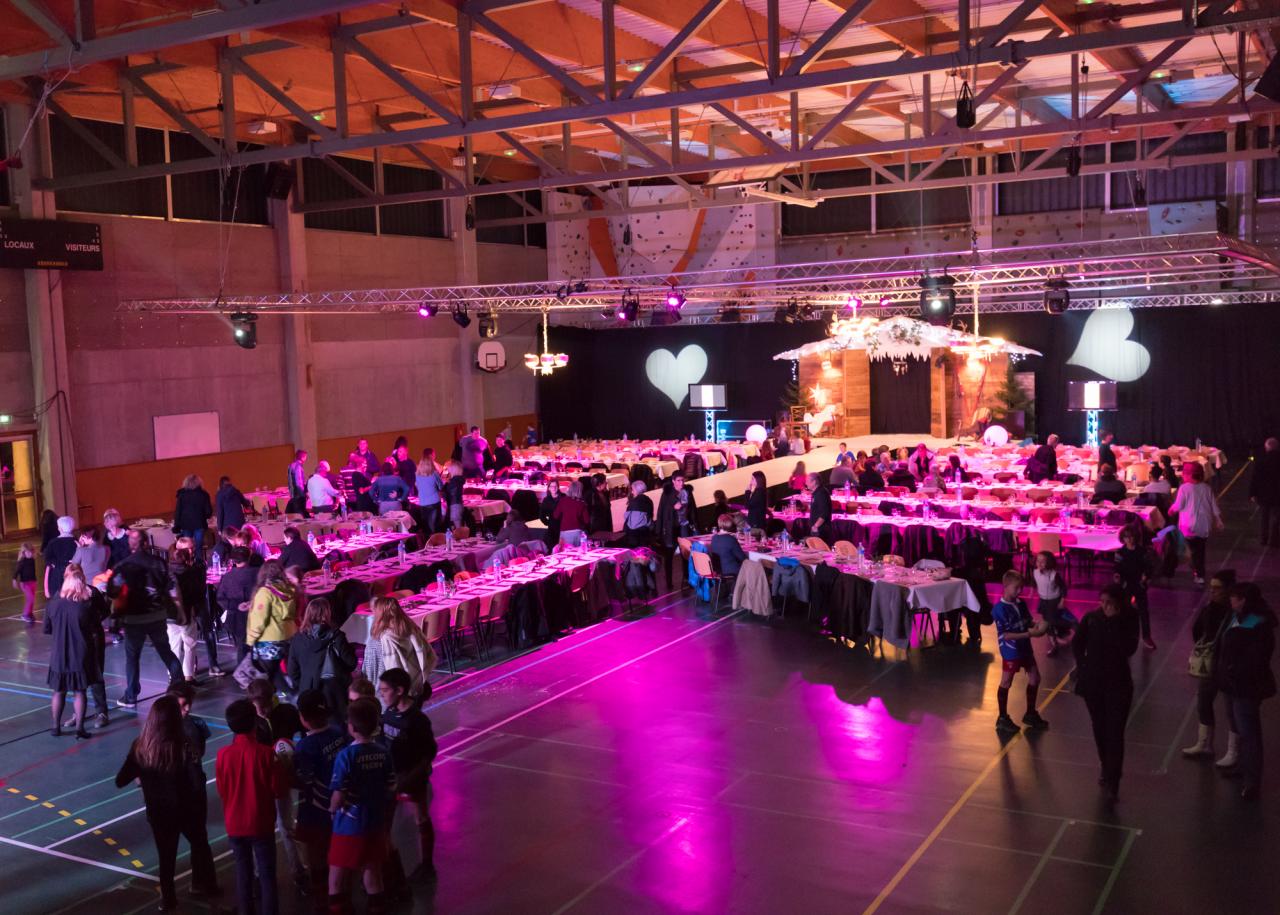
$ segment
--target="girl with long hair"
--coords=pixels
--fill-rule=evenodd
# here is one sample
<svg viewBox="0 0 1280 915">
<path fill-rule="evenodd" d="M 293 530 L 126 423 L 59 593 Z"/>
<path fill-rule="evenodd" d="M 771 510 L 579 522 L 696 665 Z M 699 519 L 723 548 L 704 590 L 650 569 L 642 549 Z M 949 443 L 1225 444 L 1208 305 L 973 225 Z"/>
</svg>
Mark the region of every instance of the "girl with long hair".
<svg viewBox="0 0 1280 915">
<path fill-rule="evenodd" d="M 365 647 L 363 672 L 370 681 L 376 683 L 384 670 L 397 667 L 405 670 L 412 679 L 411 694 L 421 695 L 424 683 L 437 664 L 438 659 L 431 645 L 427 643 L 420 629 L 404 612 L 399 602 L 391 597 L 374 597 L 370 603 L 372 617 L 369 640 Z"/>
<path fill-rule="evenodd" d="M 246 627 L 246 641 L 255 659 L 268 673 L 277 692 L 286 692 L 287 684 L 281 665 L 287 660 L 289 643 L 296 632 L 296 588 L 286 577 L 284 569 L 278 559 L 264 562 L 258 574 L 256 587 Z"/>
<path fill-rule="evenodd" d="M 175 872 L 179 836 L 185 836 L 190 846 L 193 895 L 213 895 L 217 893 L 215 866 L 207 835 L 207 799 L 204 773 L 184 730 L 180 705 L 177 697 L 167 694 L 156 699 L 115 780 L 119 789 L 136 780 L 141 786 L 146 814 L 157 849 L 162 912 L 177 908 Z"/>
</svg>

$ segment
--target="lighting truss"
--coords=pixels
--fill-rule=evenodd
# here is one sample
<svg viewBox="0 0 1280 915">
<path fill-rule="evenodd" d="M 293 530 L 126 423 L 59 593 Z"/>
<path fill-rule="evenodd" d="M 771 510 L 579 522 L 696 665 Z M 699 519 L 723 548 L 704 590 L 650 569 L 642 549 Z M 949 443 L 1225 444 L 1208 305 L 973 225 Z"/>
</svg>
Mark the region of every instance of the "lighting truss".
<svg viewBox="0 0 1280 915">
<path fill-rule="evenodd" d="M 688 301 L 683 310 L 687 321 L 718 312 L 723 302 L 734 299 L 745 315 L 773 309 L 793 299 L 815 309 L 837 309 L 854 293 L 863 301 L 863 311 L 880 316 L 909 312 L 918 305 L 919 277 L 927 269 L 955 277 L 961 316 L 971 309 L 975 289 L 983 312 L 1040 310 L 1045 280 L 1058 277 L 1068 279 L 1077 308 L 1128 302 L 1135 307 L 1212 304 L 1214 299 L 1230 302 L 1256 295 L 1264 301 L 1280 295 L 1280 255 L 1220 234 L 1190 234 L 1160 237 L 949 252 L 927 255 L 760 266 L 644 276 L 593 278 L 572 283 L 573 293 L 557 294 L 570 283 L 559 281 L 478 286 L 423 287 L 173 299 L 130 300 L 119 304 L 121 312 L 224 313 L 249 310 L 259 314 L 416 313 L 422 300 L 435 301 L 442 310 L 460 304 L 476 311 L 552 313 L 558 323 L 596 323 L 603 307 L 615 305 L 623 293 L 633 290 L 644 306 L 662 307 L 674 281 Z"/>
</svg>

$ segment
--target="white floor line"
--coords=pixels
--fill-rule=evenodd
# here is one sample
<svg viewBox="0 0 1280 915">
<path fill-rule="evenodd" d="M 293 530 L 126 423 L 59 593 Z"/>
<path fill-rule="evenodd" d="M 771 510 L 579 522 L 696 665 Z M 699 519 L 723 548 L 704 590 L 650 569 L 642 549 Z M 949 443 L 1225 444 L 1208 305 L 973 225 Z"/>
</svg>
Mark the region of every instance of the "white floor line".
<svg viewBox="0 0 1280 915">
<path fill-rule="evenodd" d="M 6 837 L 0 836 L 0 844 L 3 844 L 65 860 L 95 867 L 105 870 L 155 882 L 159 879 L 154 876 L 134 870 L 42 847 Z"/>
<path fill-rule="evenodd" d="M 613 868 L 587 886 L 582 891 L 552 913 L 552 915 L 563 915 L 601 886 L 652 849 L 667 839 L 686 825 L 689 821 L 689 817 L 680 817 L 674 824 L 653 840 L 646 844 Z"/>
<path fill-rule="evenodd" d="M 51 850 L 82 837 L 88 835 L 131 817 L 139 813 L 145 812 L 146 807 L 140 807 L 120 815 L 112 819 L 89 827 L 71 836 L 62 839 L 45 846 L 43 850 Z M 206 786 L 214 782 L 216 778 L 211 778 L 206 781 Z"/>
<path fill-rule="evenodd" d="M 441 749 L 441 755 L 455 755 L 459 748 L 502 728 L 513 722 L 570 694 L 586 687 L 614 673 L 627 668 L 653 655 L 699 635 L 707 630 L 739 616 L 742 611 L 737 611 L 700 627 L 693 631 L 615 666 L 545 699 L 502 720 L 462 739 L 457 743 L 449 747 Z"/>
</svg>

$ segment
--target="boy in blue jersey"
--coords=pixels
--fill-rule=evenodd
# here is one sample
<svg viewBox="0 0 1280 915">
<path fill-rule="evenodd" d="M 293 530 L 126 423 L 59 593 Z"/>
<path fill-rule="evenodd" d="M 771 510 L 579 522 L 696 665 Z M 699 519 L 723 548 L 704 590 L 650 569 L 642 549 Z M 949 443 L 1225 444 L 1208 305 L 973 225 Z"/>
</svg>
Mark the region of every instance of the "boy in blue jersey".
<svg viewBox="0 0 1280 915">
<path fill-rule="evenodd" d="M 374 740 L 380 724 L 381 710 L 376 700 L 360 699 L 348 706 L 348 725 L 352 743 L 338 752 L 334 762 L 329 810 L 334 815 L 329 854 L 329 897 L 331 914 L 342 915 L 349 910 L 349 876 L 361 871 L 371 914 L 385 912 L 382 870 L 387 854 L 389 825 L 394 802 L 395 774 L 390 751 Z"/>
<path fill-rule="evenodd" d="M 333 766 L 338 752 L 351 741 L 343 728 L 331 723 L 331 714 L 320 691 L 307 690 L 298 697 L 297 711 L 307 733 L 296 744 L 293 756 L 295 781 L 298 791 L 295 837 L 305 850 L 314 899 L 321 900 L 328 896 L 328 854 L 332 831 L 332 816 L 329 811 Z"/>
<path fill-rule="evenodd" d="M 1027 702 L 1023 723 L 1033 730 L 1045 730 L 1049 725 L 1035 709 L 1040 678 L 1030 639 L 1045 635 L 1048 629 L 1048 622 L 1034 623 L 1026 604 L 1020 597 L 1024 581 L 1020 573 L 1010 569 L 1002 578 L 1003 598 L 992 607 L 992 615 L 997 631 L 1002 664 L 1002 675 L 997 694 L 999 714 L 996 724 L 997 732 L 1011 734 L 1020 730 L 1007 711 L 1008 692 L 1017 670 L 1025 670 L 1027 678 L 1026 696 Z"/>
</svg>

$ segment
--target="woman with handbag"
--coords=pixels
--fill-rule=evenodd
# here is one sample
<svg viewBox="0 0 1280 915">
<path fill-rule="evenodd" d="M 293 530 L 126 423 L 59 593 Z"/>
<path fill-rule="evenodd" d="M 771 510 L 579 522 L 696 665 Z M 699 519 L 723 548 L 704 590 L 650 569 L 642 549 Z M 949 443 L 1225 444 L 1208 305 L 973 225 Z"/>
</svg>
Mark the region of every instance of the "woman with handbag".
<svg viewBox="0 0 1280 915">
<path fill-rule="evenodd" d="M 1219 691 L 1218 683 L 1213 673 L 1214 659 L 1222 633 L 1231 615 L 1228 594 L 1236 582 L 1236 573 L 1232 570 L 1220 570 L 1211 577 L 1208 588 L 1208 600 L 1200 609 L 1193 623 L 1192 632 L 1194 644 L 1189 660 L 1189 674 L 1198 679 L 1197 704 L 1199 727 L 1196 742 L 1180 751 L 1187 758 L 1211 757 L 1213 753 L 1215 721 L 1214 704 Z M 1234 765 L 1238 755 L 1238 735 L 1230 728 L 1228 735 L 1228 747 L 1221 764 L 1225 767 Z M 1228 716 L 1228 728 L 1232 719 Z"/>
<path fill-rule="evenodd" d="M 311 690 L 319 691 L 324 697 L 326 706 L 339 716 L 345 715 L 347 689 L 357 665 L 356 652 L 341 630 L 333 628 L 331 607 L 327 599 L 317 598 L 308 602 L 300 629 L 290 642 L 288 666 L 289 675 L 299 694 Z"/>
<path fill-rule="evenodd" d="M 287 683 L 281 664 L 287 659 L 289 642 L 297 631 L 296 616 L 296 589 L 286 576 L 284 568 L 278 560 L 271 560 L 264 563 L 259 571 L 256 588 L 246 626 L 246 641 L 253 659 L 268 674 L 278 694 L 287 692 Z"/>
<path fill-rule="evenodd" d="M 1099 608 L 1089 613 L 1081 620 L 1071 644 L 1076 661 L 1077 677 L 1075 692 L 1086 701 L 1101 767 L 1100 783 L 1109 801 L 1117 800 L 1124 755 L 1124 734 L 1133 697 L 1133 683 L 1128 659 L 1138 650 L 1139 621 L 1122 588 L 1114 584 L 1101 589 Z"/>
</svg>

